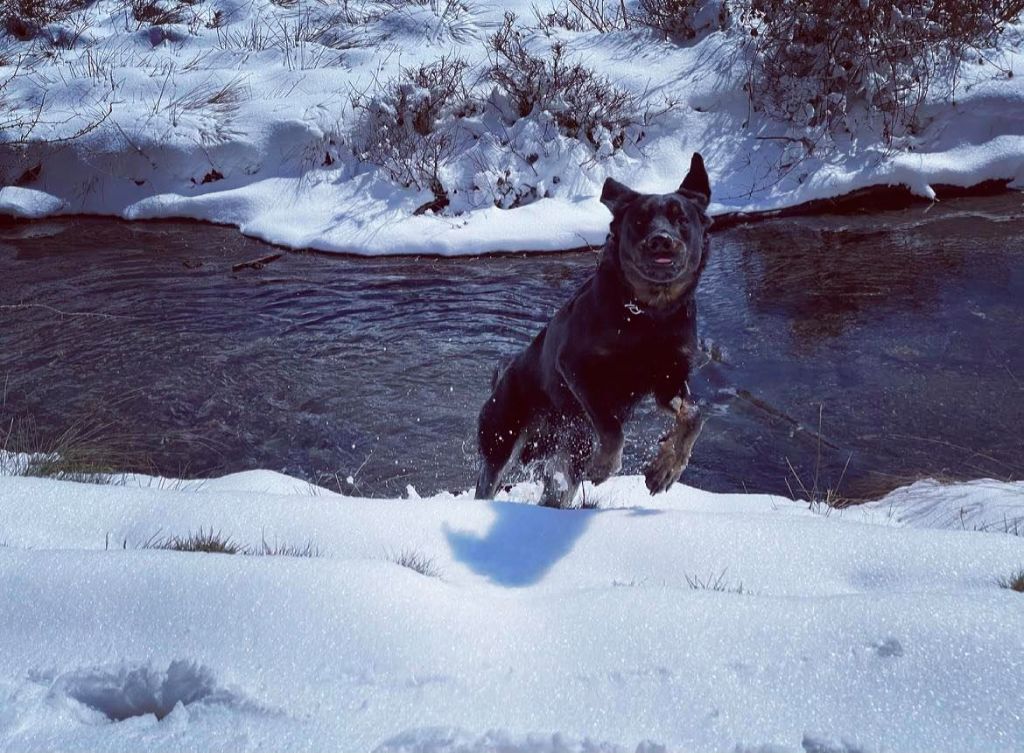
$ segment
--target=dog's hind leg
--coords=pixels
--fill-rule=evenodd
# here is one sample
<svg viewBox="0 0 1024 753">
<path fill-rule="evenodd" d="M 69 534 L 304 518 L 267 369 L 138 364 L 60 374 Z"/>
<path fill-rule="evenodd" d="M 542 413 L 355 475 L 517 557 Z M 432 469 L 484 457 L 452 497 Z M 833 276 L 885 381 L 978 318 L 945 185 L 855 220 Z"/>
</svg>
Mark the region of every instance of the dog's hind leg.
<svg viewBox="0 0 1024 753">
<path fill-rule="evenodd" d="M 590 432 L 579 425 L 562 428 L 558 441 L 558 450 L 544 463 L 543 490 L 540 502 L 542 506 L 565 509 L 570 508 L 585 474 L 585 468 L 592 452 L 592 441 Z"/>
<path fill-rule="evenodd" d="M 581 482 L 582 474 L 574 474 L 567 458 L 556 456 L 548 460 L 544 467 L 543 484 L 543 490 L 540 502 L 540 506 L 564 509 L 570 507 Z"/>
<path fill-rule="evenodd" d="M 478 427 L 478 440 L 481 457 L 481 465 L 475 492 L 476 499 L 492 499 L 500 483 L 504 471 L 514 451 L 529 417 L 526 404 L 517 393 L 510 379 L 503 375 L 496 380 L 493 393 L 480 412 Z"/>
</svg>

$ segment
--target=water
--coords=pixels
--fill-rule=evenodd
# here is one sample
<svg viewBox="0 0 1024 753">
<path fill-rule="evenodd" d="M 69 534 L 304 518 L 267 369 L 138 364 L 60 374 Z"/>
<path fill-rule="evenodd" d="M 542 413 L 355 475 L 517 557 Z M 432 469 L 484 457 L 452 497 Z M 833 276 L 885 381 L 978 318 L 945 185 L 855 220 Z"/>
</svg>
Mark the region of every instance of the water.
<svg viewBox="0 0 1024 753">
<path fill-rule="evenodd" d="M 0 228 L 0 413 L 6 422 L 30 420 L 37 437 L 91 424 L 139 449 L 142 469 L 172 475 L 210 475 L 251 468 L 271 468 L 370 495 L 468 489 L 475 477 L 475 421 L 497 359 L 521 348 L 594 267 L 596 255 L 586 253 L 454 259 L 410 258 L 378 259 L 287 253 L 262 269 L 231 267 L 276 251 L 229 228 L 181 222 L 125 223 L 102 219 L 69 218 Z M 697 446 L 686 481 L 713 490 L 771 490 L 836 487 L 850 497 L 869 495 L 920 475 L 1024 477 L 1024 255 L 1022 198 L 1010 195 L 874 215 L 780 220 L 720 231 L 699 294 L 700 332 L 722 359 L 706 376 L 739 396 L 722 402 Z M 663 423 L 647 405 L 629 430 L 624 472 L 639 472 Z"/>
</svg>

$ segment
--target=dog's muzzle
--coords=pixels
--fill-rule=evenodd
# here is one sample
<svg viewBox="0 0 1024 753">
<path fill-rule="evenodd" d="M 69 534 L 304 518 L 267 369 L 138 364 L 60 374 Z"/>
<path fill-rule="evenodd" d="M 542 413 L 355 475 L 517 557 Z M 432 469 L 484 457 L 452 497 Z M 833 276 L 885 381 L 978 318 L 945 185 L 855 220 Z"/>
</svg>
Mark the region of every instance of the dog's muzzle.
<svg viewBox="0 0 1024 753">
<path fill-rule="evenodd" d="M 644 260 L 655 268 L 663 267 L 668 268 L 676 266 L 679 262 L 684 260 L 684 245 L 681 239 L 664 233 L 659 233 L 649 236 L 644 243 Z"/>
</svg>

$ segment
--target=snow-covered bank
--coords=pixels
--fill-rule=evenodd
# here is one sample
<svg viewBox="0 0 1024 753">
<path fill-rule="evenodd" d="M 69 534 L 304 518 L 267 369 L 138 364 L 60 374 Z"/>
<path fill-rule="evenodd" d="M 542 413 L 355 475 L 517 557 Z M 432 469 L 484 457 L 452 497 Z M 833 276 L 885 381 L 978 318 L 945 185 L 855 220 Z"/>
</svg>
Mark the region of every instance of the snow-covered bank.
<svg viewBox="0 0 1024 753">
<path fill-rule="evenodd" d="M 1024 692 L 1024 597 L 995 584 L 1024 565 L 1024 541 L 1018 535 L 918 527 L 910 510 L 923 489 L 901 491 L 869 508 L 819 515 L 802 503 L 759 495 L 716 495 L 680 486 L 652 500 L 639 477 L 615 478 L 599 489 L 600 510 L 554 511 L 506 501 L 480 502 L 450 495 L 390 501 L 346 498 L 273 473 L 253 472 L 197 484 L 128 479 L 123 487 L 0 477 L 0 589 L 8 606 L 0 616 L 0 750 L 322 750 L 447 751 L 761 750 L 784 751 L 1024 750 L 1020 700 Z M 152 536 L 187 533 L 214 529 L 241 542 L 315 543 L 322 555 L 315 558 L 230 556 L 139 549 Z M 928 488 L 985 507 L 989 488 L 1002 514 L 1024 515 L 1024 484 Z M 392 561 L 403 551 L 429 558 L 439 577 L 424 576 Z"/>
<path fill-rule="evenodd" d="M 841 195 L 870 186 L 901 185 L 926 198 L 936 183 L 967 187 L 990 179 L 1024 183 L 1024 81 L 1004 74 L 1021 67 L 1020 29 L 1006 35 L 1004 48 L 987 56 L 999 65 L 967 63 L 951 100 L 939 91 L 921 106 L 919 132 L 891 146 L 866 122 L 832 149 L 794 157 L 794 136 L 787 128 L 751 111 L 743 90 L 747 66 L 735 30 L 714 32 L 690 47 L 672 43 L 647 30 L 534 32 L 527 45 L 541 56 L 555 38 L 565 42 L 570 55 L 658 109 L 672 103 L 671 110 L 651 121 L 638 144 L 604 155 L 553 131 L 543 118 L 523 119 L 508 127 L 484 113 L 466 127 L 479 129 L 475 143 L 443 169 L 453 204 L 441 215 L 413 213 L 431 200 L 431 192 L 403 189 L 353 154 L 353 93 L 365 93 L 409 68 L 457 54 L 470 65 L 469 83 L 477 82 L 489 59 L 485 42 L 509 9 L 530 23 L 535 3 L 352 3 L 351 8 L 374 7 L 359 23 L 343 19 L 326 3 L 217 0 L 194 4 L 178 24 L 148 25 L 131 19 L 122 0 L 100 0 L 49 31 L 49 39 L 75 39 L 41 51 L 38 43 L 5 38 L 0 61 L 0 82 L 13 76 L 6 93 L 21 121 L 36 122 L 36 106 L 43 104 L 23 164 L 3 166 L 15 185 L 0 189 L 0 214 L 30 217 L 83 212 L 130 218 L 188 217 L 238 226 L 244 233 L 287 246 L 359 253 L 465 254 L 505 250 L 555 250 L 602 242 L 609 216 L 596 197 L 608 174 L 643 190 L 665 191 L 677 186 L 695 149 L 705 154 L 714 190 L 713 214 L 770 210 Z M 325 32 L 339 29 L 349 36 L 338 40 Z M 541 197 L 510 209 L 526 195 Z"/>
</svg>

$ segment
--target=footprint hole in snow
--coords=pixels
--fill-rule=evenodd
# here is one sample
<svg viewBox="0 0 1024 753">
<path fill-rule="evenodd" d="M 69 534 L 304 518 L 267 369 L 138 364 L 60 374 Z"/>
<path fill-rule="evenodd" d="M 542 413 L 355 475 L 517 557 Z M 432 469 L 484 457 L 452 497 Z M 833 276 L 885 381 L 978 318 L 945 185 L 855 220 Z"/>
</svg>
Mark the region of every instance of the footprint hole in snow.
<svg viewBox="0 0 1024 753">
<path fill-rule="evenodd" d="M 871 646 L 879 657 L 886 658 L 897 658 L 903 656 L 904 652 L 903 645 L 895 638 L 889 637 L 882 641 L 876 643 Z"/>
<path fill-rule="evenodd" d="M 177 660 L 171 662 L 166 670 L 156 669 L 150 665 L 128 665 L 113 669 L 98 669 L 82 670 L 59 677 L 54 686 L 54 692 L 64 695 L 102 713 L 111 721 L 122 721 L 134 717 L 153 714 L 159 721 L 169 715 L 179 703 L 187 706 L 199 702 L 227 702 L 233 700 L 232 695 L 218 686 L 213 673 L 210 669 L 192 661 Z"/>
</svg>

